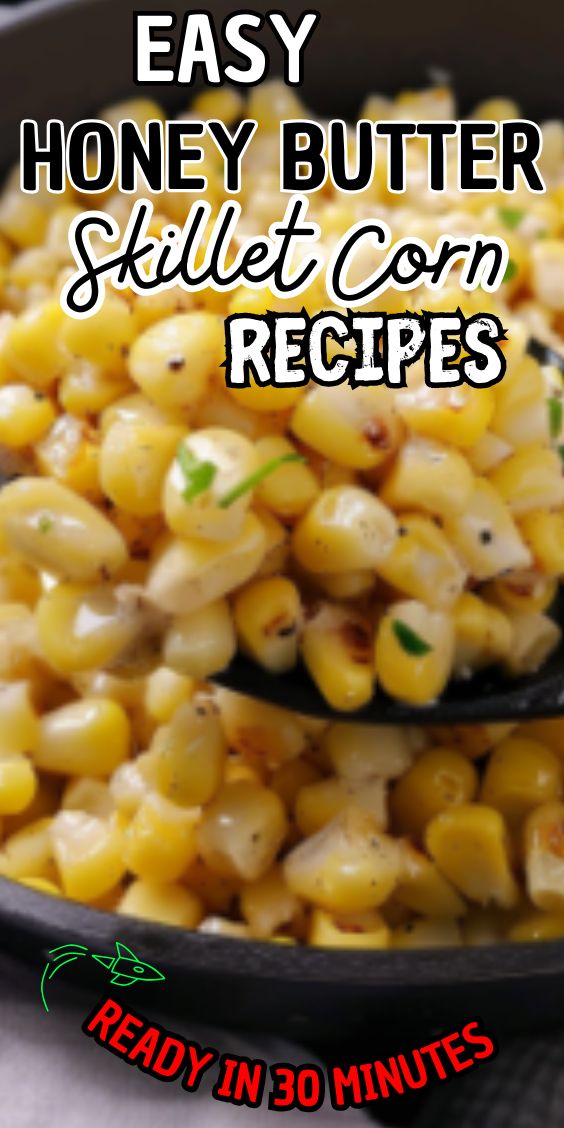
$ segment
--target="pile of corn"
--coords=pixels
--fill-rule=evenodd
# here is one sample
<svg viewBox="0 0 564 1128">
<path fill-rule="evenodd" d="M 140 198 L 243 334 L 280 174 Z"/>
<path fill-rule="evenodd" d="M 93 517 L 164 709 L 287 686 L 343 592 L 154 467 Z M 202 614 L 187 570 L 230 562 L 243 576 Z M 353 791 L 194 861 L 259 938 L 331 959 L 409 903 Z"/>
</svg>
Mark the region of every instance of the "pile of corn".
<svg viewBox="0 0 564 1128">
<path fill-rule="evenodd" d="M 427 945 L 564 935 L 563 722 L 432 732 L 319 724 L 204 686 L 241 648 L 273 673 L 290 669 L 301 655 L 324 696 L 338 710 L 359 708 L 379 685 L 394 697 L 420 705 L 438 697 L 449 680 L 497 662 L 516 674 L 536 669 L 560 639 L 547 613 L 564 569 L 564 417 L 560 374 L 525 355 L 530 334 L 564 350 L 564 127 L 547 123 L 542 160 L 546 197 L 428 194 L 423 150 L 411 145 L 408 192 L 392 197 L 379 177 L 362 196 L 339 197 L 329 185 L 310 200 L 327 248 L 362 215 L 377 214 L 389 222 L 395 237 L 503 231 L 511 252 L 504 286 L 486 303 L 508 329 L 508 373 L 494 389 L 429 389 L 415 377 L 406 391 L 371 388 L 225 389 L 223 318 L 229 313 L 285 307 L 263 291 L 138 294 L 111 292 L 93 319 L 72 321 L 60 311 L 58 292 L 73 269 L 67 239 L 68 223 L 85 206 L 102 207 L 124 223 L 132 197 L 24 196 L 11 176 L 0 199 L 0 757 L 1 874 L 105 908 L 208 931 L 341 946 Z M 294 93 L 275 84 L 254 89 L 245 108 L 232 90 L 211 91 L 197 98 L 190 115 L 234 121 L 244 112 L 261 126 L 244 160 L 242 231 L 261 233 L 285 211 L 278 180 L 278 121 L 304 115 Z M 369 98 L 361 116 L 442 119 L 456 116 L 449 91 L 437 89 L 388 100 Z M 467 294 L 452 281 L 443 292 L 416 294 L 409 306 L 473 312 L 484 306 L 484 294 Z M 185 219 L 193 197 L 175 193 L 155 198 L 155 228 Z M 105 112 L 111 121 L 163 116 L 153 103 L 138 100 Z M 212 204 L 225 196 L 216 154 L 211 149 L 204 162 Z M 480 118 L 518 117 L 512 103 L 490 102 L 475 110 Z M 317 282 L 302 299 L 310 314 L 327 306 Z M 404 310 L 405 294 L 389 291 L 372 308 Z"/>
</svg>

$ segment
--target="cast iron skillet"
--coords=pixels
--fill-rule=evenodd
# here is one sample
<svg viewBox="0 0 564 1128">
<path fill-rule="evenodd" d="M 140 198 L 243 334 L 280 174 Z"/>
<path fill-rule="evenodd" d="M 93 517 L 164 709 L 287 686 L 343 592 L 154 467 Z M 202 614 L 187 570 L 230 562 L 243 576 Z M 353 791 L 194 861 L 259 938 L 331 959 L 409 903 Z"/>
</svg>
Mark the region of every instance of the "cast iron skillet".
<svg viewBox="0 0 564 1128">
<path fill-rule="evenodd" d="M 412 952 L 340 952 L 291 948 L 214 938 L 98 912 L 70 902 L 51 899 L 4 880 L 0 881 L 0 945 L 37 965 L 39 977 L 46 950 L 74 940 L 97 952 L 110 952 L 117 938 L 169 976 L 159 991 L 137 984 L 134 1006 L 179 1008 L 204 1021 L 289 1034 L 304 1041 L 364 1039 L 367 1052 L 394 1030 L 405 1037 L 413 1028 L 455 1025 L 478 1013 L 497 1032 L 560 1024 L 564 1001 L 564 943 Z M 482 97 L 498 94 L 515 95 L 532 118 L 564 116 L 559 27 L 563 18 L 557 0 L 537 3 L 533 29 L 529 26 L 530 5 L 514 0 L 509 20 L 506 6 L 478 0 L 463 11 L 451 0 L 435 0 L 431 6 L 408 0 L 401 5 L 379 5 L 370 0 L 339 0 L 320 4 L 322 20 L 307 50 L 305 96 L 316 111 L 353 115 L 366 92 L 425 84 L 430 66 L 451 72 L 463 109 Z M 0 33 L 0 149 L 6 165 L 17 157 L 20 118 L 61 116 L 70 123 L 101 105 L 136 92 L 131 81 L 131 13 L 134 8 L 151 10 L 155 4 L 117 0 L 50 0 L 25 6 L 14 24 Z M 85 960 L 79 978 L 101 994 L 108 984 L 99 965 Z M 209 0 L 208 6 L 220 19 L 237 5 Z M 283 6 L 295 17 L 306 5 L 291 2 Z M 190 94 L 175 91 L 175 106 L 188 103 Z M 183 12 L 186 5 L 168 0 L 165 9 Z M 164 89 L 161 100 L 171 103 L 170 90 Z M 253 9 L 269 9 L 253 0 Z"/>
</svg>

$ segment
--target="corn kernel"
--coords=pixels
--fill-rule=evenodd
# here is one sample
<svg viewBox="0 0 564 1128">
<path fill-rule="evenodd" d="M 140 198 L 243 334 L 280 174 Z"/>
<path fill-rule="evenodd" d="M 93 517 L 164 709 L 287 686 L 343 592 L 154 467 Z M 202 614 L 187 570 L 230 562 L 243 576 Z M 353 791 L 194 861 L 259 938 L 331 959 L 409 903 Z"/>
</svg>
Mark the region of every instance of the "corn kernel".
<svg viewBox="0 0 564 1128">
<path fill-rule="evenodd" d="M 493 903 L 510 910 L 517 902 L 519 895 L 518 887 L 510 868 L 507 835 L 503 820 L 499 812 L 480 804 L 461 804 L 442 811 L 427 827 L 426 836 L 427 849 L 443 874 L 464 896 L 483 905 Z"/>
</svg>

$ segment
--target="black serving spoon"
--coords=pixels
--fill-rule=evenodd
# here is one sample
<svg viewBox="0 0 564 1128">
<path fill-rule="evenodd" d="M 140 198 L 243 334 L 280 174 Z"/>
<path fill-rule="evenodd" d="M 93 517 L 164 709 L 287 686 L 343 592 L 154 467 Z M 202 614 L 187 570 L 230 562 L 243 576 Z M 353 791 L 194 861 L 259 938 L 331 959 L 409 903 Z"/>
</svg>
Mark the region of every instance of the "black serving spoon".
<svg viewBox="0 0 564 1128">
<path fill-rule="evenodd" d="M 359 722 L 405 724 L 451 724 L 497 722 L 564 714 L 564 641 L 536 673 L 518 678 L 510 678 L 499 669 L 492 667 L 468 680 L 451 682 L 439 700 L 425 707 L 414 707 L 390 698 L 379 688 L 371 700 L 363 709 L 348 713 L 337 712 L 324 700 L 302 663 L 284 675 L 272 675 L 239 653 L 226 670 L 214 678 L 216 682 L 230 689 L 307 715 Z M 533 337 L 528 344 L 528 353 L 542 364 L 556 366 L 564 374 L 564 357 Z M 556 621 L 564 624 L 564 600 L 561 596 L 553 606 L 551 614 Z"/>
</svg>

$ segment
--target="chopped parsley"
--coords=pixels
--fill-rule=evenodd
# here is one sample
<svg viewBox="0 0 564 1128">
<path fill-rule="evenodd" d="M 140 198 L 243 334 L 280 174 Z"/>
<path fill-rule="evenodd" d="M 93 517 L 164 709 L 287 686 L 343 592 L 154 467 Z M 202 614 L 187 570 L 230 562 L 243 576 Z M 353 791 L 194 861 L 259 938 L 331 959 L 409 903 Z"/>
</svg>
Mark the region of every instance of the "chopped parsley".
<svg viewBox="0 0 564 1128">
<path fill-rule="evenodd" d="M 51 531 L 54 526 L 54 522 L 53 518 L 46 514 L 44 514 L 39 517 L 38 526 L 39 530 L 43 535 L 47 534 Z"/>
<path fill-rule="evenodd" d="M 395 619 L 392 623 L 392 626 L 395 636 L 405 652 L 412 656 L 419 657 L 423 656 L 431 652 L 433 648 L 416 632 L 403 621 Z"/>
<path fill-rule="evenodd" d="M 191 502 L 211 486 L 217 473 L 217 466 L 209 461 L 201 461 L 182 443 L 178 445 L 176 457 L 185 479 L 185 487 L 182 492 L 183 501 Z"/>
<path fill-rule="evenodd" d="M 228 508 L 243 495 L 252 490 L 273 473 L 283 464 L 293 462 L 305 462 L 306 460 L 304 456 L 295 452 L 289 452 L 265 463 L 256 471 L 240 481 L 218 500 L 218 507 L 223 508 Z"/>
<path fill-rule="evenodd" d="M 525 211 L 518 209 L 500 207 L 498 210 L 498 215 L 505 225 L 505 226 L 511 230 L 517 228 L 525 216 Z"/>
<path fill-rule="evenodd" d="M 517 275 L 518 271 L 518 267 L 514 260 L 510 258 L 508 261 L 505 273 L 503 279 L 503 283 L 510 282 Z"/>
<path fill-rule="evenodd" d="M 554 439 L 558 438 L 561 432 L 564 413 L 563 403 L 560 397 L 555 396 L 547 399 L 547 404 L 549 419 L 550 436 Z"/>
</svg>

